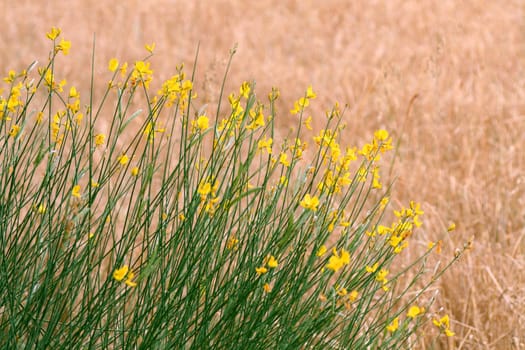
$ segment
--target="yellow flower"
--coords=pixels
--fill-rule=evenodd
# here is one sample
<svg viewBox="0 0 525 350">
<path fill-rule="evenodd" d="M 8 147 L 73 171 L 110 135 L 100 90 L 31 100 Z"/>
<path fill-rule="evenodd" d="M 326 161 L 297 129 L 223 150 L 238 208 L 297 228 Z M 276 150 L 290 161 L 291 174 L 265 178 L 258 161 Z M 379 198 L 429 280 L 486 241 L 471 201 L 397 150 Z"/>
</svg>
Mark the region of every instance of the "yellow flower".
<svg viewBox="0 0 525 350">
<path fill-rule="evenodd" d="M 120 155 L 117 159 L 120 164 L 120 165 L 124 166 L 125 165 L 129 162 L 129 159 L 127 155 L 125 154 L 121 154 L 123 155 Z"/>
<path fill-rule="evenodd" d="M 311 84 L 307 89 L 306 96 L 307 99 L 312 99 L 316 98 L 316 94 L 313 92 Z"/>
<path fill-rule="evenodd" d="M 258 141 L 258 149 L 262 149 L 265 148 L 268 153 L 268 154 L 272 154 L 272 149 L 273 139 L 271 138 L 266 139 L 266 136 L 265 138 Z"/>
<path fill-rule="evenodd" d="M 119 61 L 115 58 L 111 58 L 109 61 L 108 65 L 108 69 L 112 72 L 114 72 L 118 69 L 119 63 Z"/>
<path fill-rule="evenodd" d="M 319 199 L 315 196 L 312 197 L 308 194 L 306 194 L 300 204 L 303 208 L 308 209 L 314 211 L 316 211 L 319 204 Z"/>
<path fill-rule="evenodd" d="M 306 129 L 310 130 L 314 130 L 313 129 L 311 125 L 312 120 L 312 116 L 308 116 L 303 122 L 303 124 L 306 128 Z"/>
<path fill-rule="evenodd" d="M 438 320 L 437 319 L 433 319 L 433 324 L 439 328 L 444 332 L 447 337 L 451 337 L 455 335 L 455 333 L 454 332 L 450 330 L 449 320 L 449 316 L 448 315 L 444 315 L 443 317 Z"/>
<path fill-rule="evenodd" d="M 239 240 L 234 236 L 232 236 L 228 239 L 226 247 L 229 250 L 236 249 L 237 245 L 239 242 Z"/>
<path fill-rule="evenodd" d="M 357 290 L 354 290 L 349 294 L 348 299 L 352 302 L 356 300 L 357 300 L 359 293 Z"/>
<path fill-rule="evenodd" d="M 16 76 L 16 72 L 13 70 L 9 70 L 8 75 L 8 76 L 3 79 L 4 81 L 8 83 L 12 83 L 15 80 Z"/>
<path fill-rule="evenodd" d="M 60 43 L 56 46 L 55 50 L 58 52 L 58 51 L 62 51 L 64 55 L 68 55 L 71 45 L 71 43 L 72 42 L 61 39 Z"/>
<path fill-rule="evenodd" d="M 105 141 L 105 137 L 107 137 L 103 134 L 96 134 L 94 138 L 95 146 L 98 146 L 96 147 L 103 145 Z"/>
<path fill-rule="evenodd" d="M 247 81 L 243 82 L 240 88 L 240 95 L 246 98 L 248 98 L 250 91 L 250 85 Z"/>
<path fill-rule="evenodd" d="M 70 89 L 69 93 L 69 97 L 72 98 L 78 98 L 79 96 L 79 94 L 77 90 L 73 85 Z"/>
<path fill-rule="evenodd" d="M 380 282 L 386 283 L 388 281 L 386 277 L 388 275 L 389 271 L 386 269 L 381 269 L 376 275 L 376 279 L 379 283 Z"/>
<path fill-rule="evenodd" d="M 72 190 L 72 196 L 77 198 L 81 198 L 81 186 L 79 185 L 75 185 Z"/>
<path fill-rule="evenodd" d="M 316 254 L 318 257 L 322 256 L 326 253 L 327 249 L 325 245 L 321 245 L 321 246 L 318 250 Z"/>
<path fill-rule="evenodd" d="M 287 157 L 287 154 L 282 152 L 281 154 L 280 152 L 279 162 L 286 167 L 287 167 L 291 164 L 290 163 Z"/>
<path fill-rule="evenodd" d="M 155 48 L 155 44 L 153 41 L 153 43 L 149 45 L 147 44 L 145 45 L 145 49 L 152 54 Z"/>
<path fill-rule="evenodd" d="M 267 263 L 268 267 L 272 268 L 276 268 L 278 266 L 278 262 L 273 255 L 269 255 L 271 256 L 269 257 Z"/>
<path fill-rule="evenodd" d="M 455 332 L 454 332 L 447 328 L 447 329 L 444 330 L 446 336 L 449 337 L 453 337 L 455 334 Z"/>
<path fill-rule="evenodd" d="M 389 134 L 386 130 L 382 129 L 380 129 L 374 132 L 374 137 L 376 140 L 383 141 L 387 140 L 389 136 Z"/>
<path fill-rule="evenodd" d="M 133 176 L 137 176 L 139 172 L 139 168 L 137 167 L 133 167 L 131 170 L 131 175 Z"/>
<path fill-rule="evenodd" d="M 456 224 L 454 223 L 452 223 L 448 226 L 447 231 L 449 231 L 450 232 L 455 230 L 456 228 Z"/>
<path fill-rule="evenodd" d="M 122 77 L 125 77 L 127 72 L 128 64 L 127 62 L 124 62 L 122 66 L 120 68 L 120 73 Z"/>
<path fill-rule="evenodd" d="M 343 297 L 347 295 L 348 293 L 347 289 L 343 287 L 339 288 L 337 290 L 338 297 L 339 296 Z"/>
<path fill-rule="evenodd" d="M 195 124 L 197 128 L 201 130 L 202 131 L 206 130 L 209 126 L 209 120 L 206 116 L 202 115 L 198 117 Z"/>
<path fill-rule="evenodd" d="M 51 32 L 46 33 L 46 35 L 50 40 L 54 40 L 60 35 L 61 31 L 60 29 L 53 26 L 50 31 Z"/>
<path fill-rule="evenodd" d="M 137 283 L 133 281 L 134 277 L 135 277 L 134 273 L 130 270 L 127 274 L 127 276 L 125 282 L 127 286 L 132 287 L 136 287 L 137 285 Z"/>
<path fill-rule="evenodd" d="M 197 192 L 200 194 L 201 198 L 201 199 L 205 199 L 207 195 L 211 192 L 212 188 L 210 183 L 208 182 L 204 183 L 200 183 Z"/>
<path fill-rule="evenodd" d="M 419 306 L 415 305 L 413 306 L 411 306 L 407 313 L 407 316 L 413 319 L 415 318 L 424 312 L 424 308 L 420 308 Z"/>
<path fill-rule="evenodd" d="M 267 283 L 265 283 L 263 287 L 263 288 L 266 293 L 270 293 L 272 289 L 270 285 Z"/>
<path fill-rule="evenodd" d="M 371 273 L 372 273 L 376 272 L 378 267 L 378 263 L 377 262 L 372 266 L 366 266 L 365 268 L 366 272 Z"/>
<path fill-rule="evenodd" d="M 387 205 L 389 201 L 389 197 L 383 197 L 380 202 L 380 209 L 383 210 Z"/>
<path fill-rule="evenodd" d="M 279 98 L 280 94 L 280 92 L 278 88 L 272 87 L 272 91 L 268 94 L 268 98 L 270 102 L 272 102 Z"/>
<path fill-rule="evenodd" d="M 9 134 L 11 137 L 15 138 L 18 134 L 21 128 L 20 127 L 20 126 L 16 125 L 16 124 L 12 126 L 10 131 Z"/>
<path fill-rule="evenodd" d="M 257 275 L 261 275 L 267 273 L 267 268 L 263 266 L 264 267 L 257 267 L 256 270 Z"/>
<path fill-rule="evenodd" d="M 329 258 L 329 262 L 327 263 L 326 268 L 330 269 L 335 272 L 336 272 L 340 269 L 345 265 L 348 265 L 350 262 L 350 256 L 349 252 L 342 248 L 340 255 L 337 251 L 334 247 L 332 253 L 334 254 Z"/>
<path fill-rule="evenodd" d="M 387 331 L 391 332 L 391 333 L 397 330 L 399 326 L 399 317 L 397 317 L 386 327 Z"/>
<path fill-rule="evenodd" d="M 115 270 L 113 273 L 113 278 L 118 281 L 122 281 L 125 278 L 128 273 L 129 269 L 128 265 L 125 265 L 120 268 Z"/>
<path fill-rule="evenodd" d="M 46 211 L 46 205 L 42 203 L 42 204 L 39 205 L 37 209 L 37 212 L 40 214 L 44 214 Z"/>
</svg>

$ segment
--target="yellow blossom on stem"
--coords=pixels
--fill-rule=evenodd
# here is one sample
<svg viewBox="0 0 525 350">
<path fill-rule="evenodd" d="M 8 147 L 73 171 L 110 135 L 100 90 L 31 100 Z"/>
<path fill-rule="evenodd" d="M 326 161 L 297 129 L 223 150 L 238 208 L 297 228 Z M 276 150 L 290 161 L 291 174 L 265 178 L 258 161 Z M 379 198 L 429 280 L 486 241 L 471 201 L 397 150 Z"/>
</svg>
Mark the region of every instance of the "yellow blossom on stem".
<svg viewBox="0 0 525 350">
<path fill-rule="evenodd" d="M 379 282 L 383 282 L 387 281 L 386 276 L 388 275 L 389 271 L 386 269 L 381 269 L 376 275 L 376 280 Z"/>
<path fill-rule="evenodd" d="M 267 283 L 265 283 L 263 287 L 263 288 L 266 293 L 270 293 L 272 289 L 270 285 Z"/>
<path fill-rule="evenodd" d="M 155 44 L 154 42 L 150 44 L 146 44 L 145 47 L 145 49 L 150 53 L 152 54 L 155 48 Z"/>
<path fill-rule="evenodd" d="M 311 125 L 312 120 L 312 116 L 308 116 L 303 122 L 303 124 L 306 128 L 306 129 L 310 130 L 314 130 L 313 129 Z"/>
<path fill-rule="evenodd" d="M 389 325 L 387 325 L 386 329 L 391 333 L 397 330 L 399 326 L 399 317 L 395 317 Z"/>
<path fill-rule="evenodd" d="M 449 317 L 448 315 L 444 315 L 443 317 L 438 320 L 439 319 L 433 319 L 433 324 L 441 330 L 447 337 L 451 337 L 455 335 L 455 333 L 454 332 L 450 330 Z"/>
<path fill-rule="evenodd" d="M 200 183 L 197 191 L 200 195 L 202 200 L 204 200 L 210 192 L 211 192 L 212 188 L 211 184 L 208 182 L 204 182 L 206 183 Z"/>
<path fill-rule="evenodd" d="M 68 55 L 71 45 L 71 43 L 72 42 L 61 39 L 60 43 L 55 47 L 56 52 L 61 51 L 62 51 L 64 55 Z"/>
<path fill-rule="evenodd" d="M 201 115 L 194 121 L 192 121 L 192 125 L 194 129 L 198 129 L 201 131 L 202 131 L 206 130 L 209 126 L 209 120 L 207 116 L 203 115 Z"/>
<path fill-rule="evenodd" d="M 120 68 L 119 70 L 120 70 L 121 77 L 125 77 L 127 72 L 128 64 L 127 62 L 124 62 Z"/>
<path fill-rule="evenodd" d="M 240 88 L 240 95 L 244 97 L 244 98 L 248 98 L 251 88 L 249 83 L 245 81 L 246 82 L 243 82 Z"/>
<path fill-rule="evenodd" d="M 306 194 L 303 199 L 300 203 L 300 205 L 304 208 L 309 210 L 316 211 L 319 204 L 319 199 L 315 196 L 312 197 L 308 194 Z"/>
<path fill-rule="evenodd" d="M 342 247 L 340 255 L 334 247 L 332 253 L 334 254 L 329 258 L 329 262 L 327 263 L 326 268 L 330 269 L 335 272 L 336 272 L 344 266 L 349 264 L 350 262 L 350 253 L 343 248 Z"/>
<path fill-rule="evenodd" d="M 321 246 L 318 250 L 316 254 L 318 257 L 322 256 L 326 253 L 327 249 L 325 245 L 321 245 Z"/>
<path fill-rule="evenodd" d="M 287 154 L 283 152 L 281 152 L 279 158 L 279 164 L 280 162 L 283 166 L 288 167 L 290 164 Z"/>
<path fill-rule="evenodd" d="M 97 147 L 103 145 L 105 142 L 105 134 L 98 134 L 94 136 L 94 140 L 96 148 Z"/>
<path fill-rule="evenodd" d="M 267 266 L 271 268 L 276 268 L 278 266 L 278 262 L 273 255 L 270 255 L 267 262 Z"/>
<path fill-rule="evenodd" d="M 366 266 L 365 268 L 366 272 L 371 273 L 372 273 L 376 272 L 379 264 L 377 262 L 372 266 Z"/>
<path fill-rule="evenodd" d="M 135 277 L 134 273 L 130 270 L 129 272 L 128 270 L 127 276 L 125 282 L 126 285 L 130 287 L 136 287 L 137 285 L 137 283 L 133 281 L 134 277 Z"/>
<path fill-rule="evenodd" d="M 409 317 L 413 319 L 420 315 L 424 312 L 424 308 L 414 305 L 415 306 L 411 306 L 407 313 L 407 317 Z"/>
<path fill-rule="evenodd" d="M 128 265 L 125 265 L 120 268 L 115 270 L 113 273 L 113 278 L 118 281 L 122 281 L 128 273 L 129 269 Z"/>
<path fill-rule="evenodd" d="M 37 211 L 40 214 L 44 214 L 46 211 L 46 205 L 42 203 L 38 206 Z"/>
<path fill-rule="evenodd" d="M 119 63 L 119 62 L 116 58 L 112 58 L 109 60 L 108 67 L 109 71 L 114 72 L 118 69 Z"/>
<path fill-rule="evenodd" d="M 358 296 L 359 296 L 359 292 L 356 290 L 352 290 L 354 291 L 351 291 L 348 297 L 349 301 L 353 302 L 353 301 L 357 300 Z"/>
<path fill-rule="evenodd" d="M 70 89 L 69 93 L 69 97 L 72 98 L 78 98 L 80 96 L 76 88 L 77 87 L 72 86 Z"/>
<path fill-rule="evenodd" d="M 232 236 L 228 239 L 226 247 L 229 251 L 230 250 L 236 249 L 237 245 L 238 245 L 239 241 L 235 236 Z"/>
<path fill-rule="evenodd" d="M 117 159 L 120 164 L 120 165 L 124 166 L 125 165 L 129 162 L 129 157 L 125 154 L 121 154 L 123 155 L 120 155 Z"/>
<path fill-rule="evenodd" d="M 273 139 L 264 137 L 264 139 L 259 140 L 258 143 L 258 149 L 262 149 L 264 148 L 269 153 L 267 154 L 272 154 L 272 149 Z"/>
<path fill-rule="evenodd" d="M 79 185 L 75 185 L 73 188 L 71 193 L 73 197 L 80 198 L 81 198 L 81 186 Z"/>
<path fill-rule="evenodd" d="M 261 267 L 257 267 L 256 270 L 257 275 L 261 275 L 267 273 L 268 271 L 269 270 L 265 267 L 263 266 Z"/>
<path fill-rule="evenodd" d="M 50 31 L 51 32 L 46 33 L 46 35 L 50 40 L 54 40 L 60 35 L 61 31 L 60 29 L 53 26 Z"/>
<path fill-rule="evenodd" d="M 8 83 L 13 83 L 16 77 L 16 72 L 13 70 L 9 70 L 8 75 L 7 77 L 3 78 L 4 81 Z"/>
<path fill-rule="evenodd" d="M 456 228 L 456 224 L 454 223 L 452 223 L 448 226 L 447 231 L 449 232 L 454 231 Z"/>
<path fill-rule="evenodd" d="M 131 175 L 135 177 L 136 176 L 137 176 L 139 172 L 139 168 L 137 167 L 133 167 L 131 170 Z"/>
<path fill-rule="evenodd" d="M 14 138 L 17 136 L 20 130 L 21 129 L 19 125 L 13 124 L 15 125 L 12 125 L 10 132 L 9 130 L 9 135 Z"/>
<path fill-rule="evenodd" d="M 316 94 L 314 93 L 311 85 L 307 88 L 306 97 L 308 99 L 312 99 L 316 98 Z"/>
</svg>

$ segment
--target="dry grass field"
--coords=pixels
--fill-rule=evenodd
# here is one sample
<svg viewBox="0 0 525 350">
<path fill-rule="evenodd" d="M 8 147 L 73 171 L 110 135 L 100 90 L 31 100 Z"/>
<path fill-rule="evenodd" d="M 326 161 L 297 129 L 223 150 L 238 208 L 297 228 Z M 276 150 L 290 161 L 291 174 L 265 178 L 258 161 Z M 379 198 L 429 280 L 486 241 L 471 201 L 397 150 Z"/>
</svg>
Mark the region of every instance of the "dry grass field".
<svg viewBox="0 0 525 350">
<path fill-rule="evenodd" d="M 245 80 L 256 80 L 259 93 L 266 93 L 275 85 L 281 90 L 282 133 L 295 122 L 288 111 L 311 83 L 319 96 L 310 110 L 319 127 L 324 119 L 324 111 L 336 102 L 347 104 L 345 138 L 351 145 L 362 144 L 379 126 L 388 129 L 400 143 L 392 174 L 396 176 L 393 197 L 396 201 L 416 200 L 422 203 L 426 218 L 420 234 L 421 244 L 444 237 L 442 255 L 449 256 L 472 237 L 473 247 L 439 282 L 439 305 L 450 315 L 456 336 L 440 346 L 452 349 L 525 349 L 525 107 L 525 2 L 517 0 L 498 1 L 334 0 L 322 1 L 174 1 L 165 0 L 108 2 L 84 0 L 62 2 L 4 1 L 0 3 L 2 30 L 0 34 L 0 69 L 5 76 L 10 68 L 19 71 L 35 60 L 46 61 L 49 43 L 44 34 L 52 25 L 62 28 L 64 38 L 72 41 L 71 54 L 61 60 L 61 74 L 86 94 L 89 89 L 89 70 L 94 32 L 96 36 L 96 77 L 107 80 L 107 62 L 112 57 L 130 61 L 145 57 L 144 43 L 157 43 L 152 65 L 157 80 L 169 78 L 182 61 L 191 68 L 198 42 L 200 46 L 196 83 L 200 103 L 215 103 L 230 48 L 237 42 L 237 51 L 227 85 L 228 92 Z M 447 225 L 457 223 L 457 230 L 446 236 Z"/>
</svg>

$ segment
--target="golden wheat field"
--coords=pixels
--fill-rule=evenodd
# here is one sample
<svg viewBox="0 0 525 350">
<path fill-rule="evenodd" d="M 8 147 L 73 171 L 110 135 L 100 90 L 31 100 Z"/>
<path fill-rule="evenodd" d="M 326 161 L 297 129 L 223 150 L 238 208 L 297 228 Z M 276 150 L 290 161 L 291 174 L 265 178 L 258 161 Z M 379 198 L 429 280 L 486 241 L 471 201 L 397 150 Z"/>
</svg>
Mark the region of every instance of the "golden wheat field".
<svg viewBox="0 0 525 350">
<path fill-rule="evenodd" d="M 463 0 L 419 1 L 413 0 L 242 1 L 236 0 L 204 1 L 163 0 L 107 2 L 84 0 L 62 2 L 4 1 L 0 3 L 2 17 L 0 68 L 4 76 L 9 69 L 22 70 L 34 60 L 45 61 L 50 47 L 44 33 L 52 26 L 61 27 L 64 38 L 72 42 L 71 53 L 61 61 L 60 73 L 87 95 L 93 44 L 95 39 L 95 78 L 107 82 L 107 63 L 111 57 L 131 61 L 145 57 L 144 44 L 156 42 L 155 56 L 150 60 L 157 82 L 170 77 L 181 62 L 192 68 L 198 44 L 199 52 L 195 84 L 200 103 L 213 105 L 216 101 L 230 49 L 236 44 L 237 49 L 225 91 L 236 89 L 244 80 L 256 80 L 259 93 L 266 94 L 275 85 L 281 91 L 279 124 L 284 132 L 295 123 L 288 111 L 311 83 L 319 97 L 311 108 L 314 123 L 323 124 L 325 110 L 337 102 L 346 106 L 344 140 L 351 144 L 360 144 L 378 128 L 388 129 L 399 146 L 390 179 L 395 181 L 392 197 L 396 202 L 414 199 L 422 203 L 426 218 L 417 242 L 424 247 L 429 240 L 443 239 L 442 255 L 446 260 L 472 238 L 472 248 L 441 280 L 432 292 L 439 292 L 437 304 L 449 313 L 456 336 L 442 346 L 452 349 L 525 349 L 525 106 L 525 2 L 517 0 L 497 1 Z M 446 235 L 447 226 L 455 222 L 458 229 Z"/>
</svg>

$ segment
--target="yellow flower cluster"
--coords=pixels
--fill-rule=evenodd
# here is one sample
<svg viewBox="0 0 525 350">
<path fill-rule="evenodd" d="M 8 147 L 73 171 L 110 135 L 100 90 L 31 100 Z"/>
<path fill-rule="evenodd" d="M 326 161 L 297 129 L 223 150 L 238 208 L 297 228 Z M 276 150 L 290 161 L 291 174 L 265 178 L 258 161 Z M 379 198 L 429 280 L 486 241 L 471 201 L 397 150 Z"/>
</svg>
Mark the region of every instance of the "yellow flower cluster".
<svg viewBox="0 0 525 350">
<path fill-rule="evenodd" d="M 303 208 L 313 211 L 316 211 L 318 207 L 319 203 L 319 201 L 318 197 L 314 196 L 310 196 L 309 194 L 305 194 L 305 195 L 300 204 Z"/>
<path fill-rule="evenodd" d="M 342 305 L 344 306 L 346 310 L 351 310 L 352 306 L 352 303 L 358 299 L 359 293 L 357 290 L 352 290 L 350 293 L 346 288 L 336 285 L 335 288 L 335 293 L 337 296 L 337 303 L 338 305 Z"/>
<path fill-rule="evenodd" d="M 374 231 L 365 233 L 374 238 L 376 234 L 388 236 L 389 245 L 393 248 L 394 253 L 399 254 L 408 246 L 408 239 L 412 234 L 414 227 L 420 227 L 422 223 L 419 216 L 425 214 L 420 208 L 420 204 L 413 201 L 411 201 L 408 208 L 403 208 L 400 210 L 394 210 L 394 214 L 398 217 L 398 220 L 392 223 L 390 227 L 381 225 L 377 226 Z M 385 201 L 389 201 L 386 198 Z"/>
<path fill-rule="evenodd" d="M 179 73 L 173 76 L 169 79 L 165 81 L 162 85 L 161 89 L 158 91 L 158 95 L 166 99 L 166 106 L 169 107 L 176 103 L 180 103 L 180 107 L 183 111 L 187 106 L 189 100 L 190 94 L 193 88 L 193 85 L 191 81 L 185 79 L 185 75 L 182 71 L 182 66 L 178 67 Z M 190 97 L 194 98 L 197 96 L 194 94 Z"/>
<path fill-rule="evenodd" d="M 213 216 L 217 208 L 217 204 L 219 199 L 216 194 L 219 186 L 218 182 L 214 180 L 207 180 L 201 182 L 198 186 L 197 192 L 200 196 L 201 200 L 201 209 L 204 208 L 205 212 L 212 216 Z"/>
<path fill-rule="evenodd" d="M 337 249 L 333 248 L 332 252 L 332 256 L 329 259 L 328 263 L 326 264 L 326 268 L 327 268 L 335 272 L 336 272 L 346 265 L 350 264 L 350 253 L 343 248 L 342 247 L 340 253 L 338 253 Z"/>
<path fill-rule="evenodd" d="M 117 269 L 113 272 L 113 278 L 119 282 L 124 280 L 125 284 L 129 286 L 130 287 L 136 287 L 137 283 L 133 281 L 134 277 L 135 277 L 134 273 L 130 270 L 128 265 L 123 265 L 123 266 Z"/>
<path fill-rule="evenodd" d="M 455 335 L 455 333 L 454 332 L 450 330 L 450 325 L 449 316 L 445 315 L 439 319 L 433 319 L 433 324 L 441 330 L 447 337 L 451 337 Z"/>
<path fill-rule="evenodd" d="M 392 143 L 392 139 L 387 131 L 383 129 L 379 129 L 374 133 L 374 137 L 371 143 L 365 144 L 359 152 L 359 154 L 364 156 L 367 160 L 376 162 L 376 161 L 380 160 L 380 155 L 393 148 Z"/>
<path fill-rule="evenodd" d="M 298 100 L 294 102 L 294 108 L 290 111 L 292 115 L 293 114 L 297 114 L 303 111 L 305 107 L 309 106 L 309 103 L 311 99 L 315 99 L 316 98 L 316 94 L 312 91 L 312 86 L 309 86 L 304 97 L 302 97 Z"/>
<path fill-rule="evenodd" d="M 411 319 L 414 319 L 420 316 L 425 312 L 425 308 L 417 306 L 418 305 L 414 305 L 409 308 L 409 309 L 406 316 Z M 386 330 L 391 333 L 395 332 L 399 327 L 399 317 L 395 317 L 386 327 Z"/>
<path fill-rule="evenodd" d="M 269 268 L 273 269 L 278 267 L 278 262 L 276 258 L 272 255 L 268 255 L 264 260 L 262 266 L 258 267 L 256 267 L 256 271 L 257 275 L 262 275 L 268 272 L 268 268 Z"/>
</svg>

